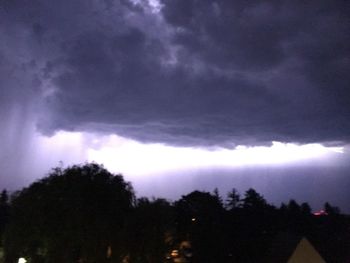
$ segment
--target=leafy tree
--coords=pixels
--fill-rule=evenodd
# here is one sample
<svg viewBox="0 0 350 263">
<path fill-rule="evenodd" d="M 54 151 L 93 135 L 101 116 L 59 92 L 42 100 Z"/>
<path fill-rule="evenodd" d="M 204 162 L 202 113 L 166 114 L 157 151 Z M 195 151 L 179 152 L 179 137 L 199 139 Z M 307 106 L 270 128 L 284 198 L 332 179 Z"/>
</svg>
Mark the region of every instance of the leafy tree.
<svg viewBox="0 0 350 263">
<path fill-rule="evenodd" d="M 7 262 L 13 262 L 21 256 L 28 258 L 32 262 L 75 262 L 79 260 L 86 262 L 120 262 L 121 257 L 127 253 L 122 245 L 126 234 L 124 230 L 131 210 L 134 197 L 133 189 L 129 183 L 125 182 L 121 175 L 114 175 L 99 165 L 92 163 L 79 166 L 75 165 L 66 169 L 58 168 L 53 169 L 49 176 L 34 183 L 15 194 L 12 204 L 11 221 L 5 234 L 5 255 Z"/>
<path fill-rule="evenodd" d="M 231 242 L 230 240 L 231 247 L 230 251 L 234 262 L 259 262 L 267 251 L 268 244 L 274 232 L 275 224 L 276 210 L 273 206 L 268 204 L 264 197 L 251 187 L 245 192 L 244 197 L 241 201 L 240 208 L 235 210 L 232 214 L 232 218 L 231 221 L 234 222 L 230 230 L 231 238 Z"/>
<path fill-rule="evenodd" d="M 135 209 L 129 223 L 129 236 L 128 238 L 130 246 L 130 258 L 132 262 L 147 263 L 163 263 L 165 254 L 171 249 L 174 236 L 174 211 L 172 206 L 166 199 L 156 199 L 150 200 L 147 198 L 141 198 L 137 200 Z"/>
<path fill-rule="evenodd" d="M 192 244 L 193 251 L 195 262 L 222 262 L 222 256 L 227 254 L 223 252 L 224 248 L 224 238 L 225 234 L 222 227 L 224 211 L 221 201 L 217 195 L 206 192 L 195 191 L 187 195 L 183 196 L 180 200 L 175 203 L 175 207 L 177 211 L 177 228 L 180 241 L 189 240 Z"/>
</svg>

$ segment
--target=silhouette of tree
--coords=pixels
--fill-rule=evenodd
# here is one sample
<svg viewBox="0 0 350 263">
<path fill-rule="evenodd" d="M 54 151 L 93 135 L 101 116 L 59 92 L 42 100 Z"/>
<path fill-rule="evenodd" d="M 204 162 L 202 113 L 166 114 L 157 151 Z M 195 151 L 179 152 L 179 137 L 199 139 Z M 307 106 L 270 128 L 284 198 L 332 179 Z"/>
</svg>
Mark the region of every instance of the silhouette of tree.
<svg viewBox="0 0 350 263">
<path fill-rule="evenodd" d="M 286 205 L 283 201 L 280 206 L 280 208 L 279 208 L 282 213 L 286 213 L 286 212 L 288 209 L 287 205 Z"/>
<path fill-rule="evenodd" d="M 240 205 L 241 199 L 240 201 L 240 196 L 238 192 L 234 187 L 229 193 L 228 193 L 226 202 L 225 207 L 229 210 L 233 210 L 239 207 Z"/>
<path fill-rule="evenodd" d="M 165 254 L 176 248 L 180 248 L 180 254 L 190 259 L 185 262 L 276 262 L 268 259 L 271 255 L 269 251 L 276 237 L 284 233 L 305 236 L 319 249 L 327 262 L 345 262 L 350 255 L 350 220 L 348 216 L 340 214 L 340 209 L 325 202 L 324 208 L 327 214 L 313 215 L 308 203 L 298 204 L 293 198 L 287 205 L 282 203 L 279 209 L 267 203 L 264 197 L 252 188 L 248 189 L 242 199 L 234 187 L 228 194 L 224 209 L 222 200 L 217 189 L 212 192 L 195 191 L 183 196 L 173 204 L 164 199 L 135 198 L 131 185 L 125 181 L 121 175 L 113 175 L 99 165 L 93 163 L 63 168 L 54 168 L 48 176 L 13 194 L 10 199 L 5 189 L 0 195 L 0 227 L 5 253 L 5 262 L 17 262 L 19 257 L 26 257 L 30 262 L 41 263 L 72 262 L 91 263 L 95 262 L 104 263 L 122 262 L 145 263 L 163 263 Z"/>
<path fill-rule="evenodd" d="M 220 195 L 218 188 L 215 188 L 213 191 L 214 196 L 218 199 L 216 200 L 220 200 L 219 201 L 222 207 L 223 205 L 223 201 Z"/>
<path fill-rule="evenodd" d="M 329 215 L 339 215 L 340 213 L 340 209 L 338 207 L 330 205 L 327 201 L 324 205 L 324 211 Z"/>
<path fill-rule="evenodd" d="M 2 242 L 5 229 L 6 226 L 8 222 L 9 216 L 9 199 L 8 194 L 6 189 L 5 189 L 1 192 L 0 199 L 0 243 L 1 241 L 0 246 L 2 246 Z"/>
<path fill-rule="evenodd" d="M 250 188 L 245 193 L 245 195 L 243 201 L 243 208 L 253 210 L 260 210 L 266 207 L 267 203 L 263 196 L 256 192 L 254 189 Z"/>
<path fill-rule="evenodd" d="M 311 213 L 311 208 L 309 204 L 305 202 L 301 204 L 300 209 L 300 210 L 303 215 L 310 215 Z"/>
<path fill-rule="evenodd" d="M 49 176 L 34 183 L 16 194 L 13 198 L 11 216 L 11 221 L 7 229 L 5 239 L 5 254 L 7 262 L 13 262 L 21 256 L 28 258 L 33 262 L 75 262 L 79 261 L 88 262 L 120 262 L 120 258 L 128 252 L 123 244 L 126 234 L 124 230 L 134 199 L 134 195 L 131 185 L 125 181 L 121 175 L 113 175 L 99 165 L 93 163 L 80 166 L 73 166 L 66 169 L 58 168 L 53 169 Z"/>
<path fill-rule="evenodd" d="M 0 205 L 8 206 L 9 197 L 6 189 L 5 189 L 1 192 L 0 199 Z"/>
<path fill-rule="evenodd" d="M 291 199 L 288 204 L 288 213 L 292 215 L 299 215 L 301 211 L 301 207 L 299 205 L 295 200 Z"/>
<path fill-rule="evenodd" d="M 217 196 L 207 192 L 195 191 L 183 197 L 174 204 L 177 211 L 177 227 L 180 240 L 189 240 L 192 244 L 195 262 L 222 262 L 221 257 L 226 254 L 223 253 L 224 243 L 223 219 L 224 211 L 220 200 Z"/>
<path fill-rule="evenodd" d="M 170 249 L 174 241 L 174 210 L 170 203 L 164 199 L 156 199 L 150 200 L 147 198 L 141 198 L 137 200 L 135 209 L 129 223 L 129 230 L 130 258 L 131 261 L 137 263 L 163 263 L 165 255 Z"/>
</svg>

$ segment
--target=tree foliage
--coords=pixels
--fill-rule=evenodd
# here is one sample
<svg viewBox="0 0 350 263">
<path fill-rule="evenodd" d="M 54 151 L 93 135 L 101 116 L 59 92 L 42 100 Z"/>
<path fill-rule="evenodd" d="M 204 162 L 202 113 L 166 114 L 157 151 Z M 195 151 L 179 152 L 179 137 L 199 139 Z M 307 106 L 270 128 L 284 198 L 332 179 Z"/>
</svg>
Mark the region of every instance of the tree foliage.
<svg viewBox="0 0 350 263">
<path fill-rule="evenodd" d="M 25 257 L 29 262 L 42 263 L 71 262 L 90 263 L 94 262 L 161 263 L 168 257 L 168 262 L 208 262 L 279 262 L 273 255 L 272 250 L 275 238 L 284 233 L 294 236 L 305 236 L 319 249 L 327 262 L 342 262 L 350 256 L 350 218 L 340 213 L 339 208 L 326 203 L 322 213 L 311 213 L 311 207 L 306 203 L 299 204 L 293 199 L 277 208 L 267 202 L 265 198 L 254 189 L 248 189 L 241 198 L 235 187 L 230 191 L 224 204 L 218 190 L 213 192 L 195 191 L 183 196 L 173 203 L 161 198 L 135 198 L 131 185 L 125 181 L 121 175 L 114 175 L 99 165 L 93 163 L 72 166 L 65 169 L 56 168 L 46 177 L 15 193 L 9 198 L 7 191 L 3 191 L 0 196 L 0 228 L 6 263 L 17 263 L 19 257 Z M 173 259 L 170 252 L 178 250 L 179 255 Z"/>
<path fill-rule="evenodd" d="M 80 166 L 73 166 L 66 169 L 57 168 L 52 171 L 49 176 L 34 183 L 16 194 L 12 203 L 11 222 L 6 233 L 5 242 L 6 260 L 10 262 L 21 256 L 25 256 L 35 262 L 46 259 L 42 262 L 73 262 L 80 259 L 84 262 L 106 262 L 107 258 L 106 254 L 108 249 L 112 251 L 111 262 L 119 262 L 120 258 L 126 253 L 121 245 L 126 234 L 124 230 L 132 205 L 134 195 L 131 185 L 123 180 L 122 175 L 113 175 L 101 166 L 94 164 L 87 164 Z"/>
<path fill-rule="evenodd" d="M 227 195 L 226 206 L 227 209 L 229 210 L 233 210 L 239 207 L 240 207 L 241 201 L 240 196 L 238 192 L 234 187 Z"/>
<path fill-rule="evenodd" d="M 9 202 L 9 198 L 7 190 L 3 190 L 1 193 L 0 198 L 0 246 L 2 246 L 2 242 L 5 229 L 9 219 L 9 211 L 10 207 Z"/>
<path fill-rule="evenodd" d="M 159 198 L 157 199 L 139 198 L 137 202 L 129 222 L 128 234 L 129 233 L 128 241 L 130 245 L 129 249 L 131 262 L 140 263 L 162 263 L 164 260 L 164 256 L 171 248 L 174 242 L 173 238 L 174 232 L 174 210 L 172 205 L 167 200 Z"/>
<path fill-rule="evenodd" d="M 223 244 L 224 242 L 224 233 L 222 228 L 223 224 L 224 210 L 221 200 L 217 194 L 212 194 L 208 192 L 194 191 L 189 194 L 184 196 L 174 204 L 177 212 L 177 228 L 180 240 L 190 240 L 192 244 L 193 250 L 195 257 L 195 262 L 221 262 Z"/>
<path fill-rule="evenodd" d="M 243 208 L 247 209 L 256 210 L 260 210 L 264 208 L 267 204 L 267 203 L 263 196 L 261 195 L 255 190 L 251 188 L 245 192 L 245 195 L 243 201 Z"/>
</svg>

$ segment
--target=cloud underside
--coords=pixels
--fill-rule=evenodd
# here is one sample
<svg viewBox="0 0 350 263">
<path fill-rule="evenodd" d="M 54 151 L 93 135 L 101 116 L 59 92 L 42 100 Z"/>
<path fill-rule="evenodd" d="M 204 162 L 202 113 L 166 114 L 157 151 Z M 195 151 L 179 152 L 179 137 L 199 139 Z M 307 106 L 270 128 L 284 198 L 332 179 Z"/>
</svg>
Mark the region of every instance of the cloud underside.
<svg viewBox="0 0 350 263">
<path fill-rule="evenodd" d="M 159 11 L 152 8 L 147 1 L 95 1 L 77 0 L 49 1 L 45 0 L 27 1 L 14 0 L 1 2 L 0 32 L 4 40 L 0 46 L 0 102 L 4 105 L 26 105 L 32 102 L 37 124 L 42 132 L 48 134 L 61 130 L 113 133 L 147 142 L 159 142 L 180 145 L 262 144 L 273 140 L 289 142 L 349 142 L 350 118 L 349 64 L 350 52 L 350 42 L 349 3 L 345 1 L 284 2 L 258 1 L 251 2 L 226 0 L 216 1 L 182 0 L 163 0 Z M 4 115 L 9 106 L 0 109 Z"/>
</svg>

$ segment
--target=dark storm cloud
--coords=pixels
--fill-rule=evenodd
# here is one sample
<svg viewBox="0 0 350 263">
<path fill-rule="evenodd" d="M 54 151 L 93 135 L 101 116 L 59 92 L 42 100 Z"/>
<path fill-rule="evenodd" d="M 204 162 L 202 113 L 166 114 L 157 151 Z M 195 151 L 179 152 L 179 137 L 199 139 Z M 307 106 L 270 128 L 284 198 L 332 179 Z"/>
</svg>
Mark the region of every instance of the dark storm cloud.
<svg viewBox="0 0 350 263">
<path fill-rule="evenodd" d="M 266 118 L 245 112 L 241 115 L 250 118 L 249 122 L 259 129 L 271 128 L 271 135 L 281 139 L 296 141 L 348 140 L 348 120 L 350 116 L 350 93 L 348 89 L 350 81 L 348 71 L 350 67 L 349 11 L 349 3 L 345 1 L 320 1 L 298 2 L 276 1 L 201 1 L 165 1 L 163 11 L 166 21 L 176 28 L 173 40 L 188 56 L 197 58 L 212 66 L 225 71 L 240 72 L 251 79 L 255 76 L 264 76 L 270 79 L 264 82 L 264 77 L 256 79 L 261 82 L 285 103 L 282 107 L 272 101 L 269 109 L 261 109 L 269 111 Z M 259 124 L 259 120 L 264 124 Z"/>
<path fill-rule="evenodd" d="M 146 141 L 156 141 L 175 144 L 221 145 L 266 143 L 272 140 L 299 142 L 318 142 L 349 141 L 350 119 L 349 64 L 349 3 L 345 1 L 290 2 L 286 1 L 225 1 L 163 0 L 161 12 L 157 13 L 144 0 L 137 4 L 127 1 L 23 1 L 3 1 L 1 9 L 1 31 L 9 47 L 1 46 L 0 55 L 12 49 L 11 63 L 19 64 L 23 56 L 15 52 L 11 45 L 17 45 L 27 61 L 36 66 L 30 69 L 36 81 L 27 85 L 33 88 L 37 87 L 42 112 L 37 124 L 44 133 L 51 133 L 57 130 L 84 130 L 113 133 Z M 6 80 L 8 75 L 2 72 L 1 81 Z M 20 70 L 15 73 L 21 78 Z M 8 93 L 6 84 L 3 88 Z"/>
</svg>

